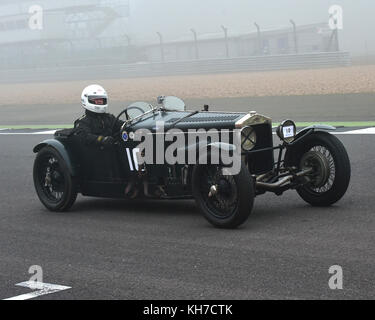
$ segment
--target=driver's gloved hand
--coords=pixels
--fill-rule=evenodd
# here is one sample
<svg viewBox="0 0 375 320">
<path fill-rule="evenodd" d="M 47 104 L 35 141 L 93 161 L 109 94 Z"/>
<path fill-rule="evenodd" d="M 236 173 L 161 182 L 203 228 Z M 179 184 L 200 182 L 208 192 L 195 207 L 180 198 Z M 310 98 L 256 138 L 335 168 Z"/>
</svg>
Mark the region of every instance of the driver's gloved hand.
<svg viewBox="0 0 375 320">
<path fill-rule="evenodd" d="M 113 137 L 109 136 L 103 137 L 104 136 L 99 136 L 98 139 L 99 144 L 100 144 L 104 146 L 109 146 L 114 144 L 115 143 L 115 139 Z"/>
</svg>

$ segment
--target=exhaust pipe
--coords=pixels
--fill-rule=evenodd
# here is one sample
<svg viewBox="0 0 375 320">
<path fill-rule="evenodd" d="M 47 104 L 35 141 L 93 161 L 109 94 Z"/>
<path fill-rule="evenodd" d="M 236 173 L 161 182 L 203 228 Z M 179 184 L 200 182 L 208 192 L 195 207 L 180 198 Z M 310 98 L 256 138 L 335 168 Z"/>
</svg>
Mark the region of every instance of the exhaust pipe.
<svg viewBox="0 0 375 320">
<path fill-rule="evenodd" d="M 310 168 L 309 169 L 303 170 L 299 172 L 295 175 L 289 175 L 285 177 L 274 183 L 268 183 L 257 181 L 256 183 L 256 187 L 262 188 L 268 190 L 274 190 L 284 186 L 286 184 L 296 177 L 300 177 L 310 173 L 314 169 Z"/>
</svg>

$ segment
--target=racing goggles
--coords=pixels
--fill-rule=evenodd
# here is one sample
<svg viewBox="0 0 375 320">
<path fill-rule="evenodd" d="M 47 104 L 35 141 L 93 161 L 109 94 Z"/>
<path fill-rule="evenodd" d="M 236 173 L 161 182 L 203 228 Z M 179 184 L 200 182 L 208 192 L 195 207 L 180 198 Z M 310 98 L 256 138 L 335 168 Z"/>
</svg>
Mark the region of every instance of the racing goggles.
<svg viewBox="0 0 375 320">
<path fill-rule="evenodd" d="M 96 105 L 107 105 L 107 97 L 103 96 L 89 96 L 88 98 L 88 102 L 91 104 Z"/>
</svg>

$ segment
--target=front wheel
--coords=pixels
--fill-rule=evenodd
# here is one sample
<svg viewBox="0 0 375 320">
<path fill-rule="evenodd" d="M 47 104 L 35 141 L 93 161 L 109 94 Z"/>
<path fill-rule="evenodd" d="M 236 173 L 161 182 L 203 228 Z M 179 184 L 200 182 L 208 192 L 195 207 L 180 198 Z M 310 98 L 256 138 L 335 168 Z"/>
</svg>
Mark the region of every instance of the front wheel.
<svg viewBox="0 0 375 320">
<path fill-rule="evenodd" d="M 194 169 L 192 183 L 193 195 L 199 207 L 207 220 L 213 225 L 220 228 L 236 228 L 243 224 L 248 218 L 252 211 L 254 200 L 254 186 L 253 179 L 245 165 L 243 165 L 239 174 L 235 175 L 225 175 L 225 168 L 220 165 L 197 165 Z"/>
<path fill-rule="evenodd" d="M 33 176 L 35 189 L 40 200 L 45 207 L 51 211 L 61 212 L 69 210 L 76 200 L 77 194 L 76 184 L 67 167 L 66 163 L 57 150 L 51 147 L 44 147 L 37 155 L 34 163 Z"/>
<path fill-rule="evenodd" d="M 308 181 L 302 186 L 297 189 L 298 194 L 308 203 L 314 206 L 329 206 L 337 202 L 343 197 L 347 190 L 350 182 L 351 170 L 350 161 L 345 148 L 339 139 L 329 133 L 321 132 L 316 132 L 309 136 L 300 143 L 288 150 L 285 159 L 285 166 L 295 166 L 301 169 L 307 169 L 312 168 L 312 172 L 307 177 Z"/>
</svg>

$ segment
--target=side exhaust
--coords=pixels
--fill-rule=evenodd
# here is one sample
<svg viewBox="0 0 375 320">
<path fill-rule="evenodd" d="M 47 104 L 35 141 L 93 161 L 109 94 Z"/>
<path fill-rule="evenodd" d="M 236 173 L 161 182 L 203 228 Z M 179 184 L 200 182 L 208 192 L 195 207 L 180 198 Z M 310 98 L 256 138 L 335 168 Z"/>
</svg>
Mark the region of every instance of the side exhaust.
<svg viewBox="0 0 375 320">
<path fill-rule="evenodd" d="M 310 169 L 306 169 L 299 172 L 294 175 L 289 175 L 285 177 L 284 177 L 278 181 L 273 183 L 269 183 L 258 181 L 256 181 L 256 187 L 265 190 L 269 191 L 273 191 L 277 190 L 277 189 L 285 186 L 292 180 L 297 177 L 301 177 L 306 175 L 312 172 L 313 168 L 308 168 Z"/>
</svg>

